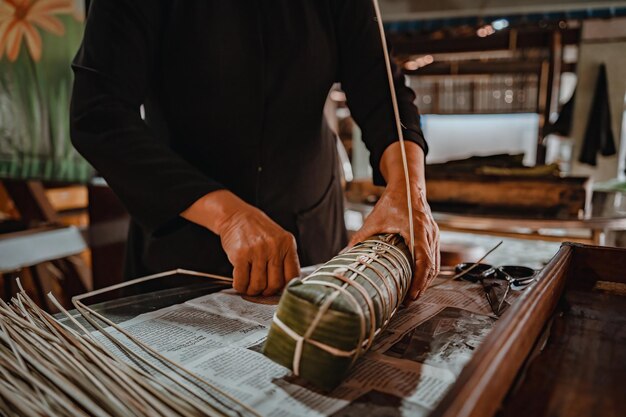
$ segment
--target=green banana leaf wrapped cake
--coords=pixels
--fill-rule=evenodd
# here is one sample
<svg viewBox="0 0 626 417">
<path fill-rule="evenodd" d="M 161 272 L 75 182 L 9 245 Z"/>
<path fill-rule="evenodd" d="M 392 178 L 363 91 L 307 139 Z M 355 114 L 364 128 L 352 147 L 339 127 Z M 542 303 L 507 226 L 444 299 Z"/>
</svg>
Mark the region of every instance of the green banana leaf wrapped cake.
<svg viewBox="0 0 626 417">
<path fill-rule="evenodd" d="M 281 298 L 264 347 L 264 354 L 274 361 L 292 370 L 294 374 L 325 390 L 331 390 L 341 383 L 358 357 L 368 350 L 376 337 L 387 325 L 406 295 L 413 273 L 412 257 L 403 239 L 398 235 L 387 234 L 375 236 L 356 245 L 348 251 L 335 257 L 304 279 L 292 280 L 286 288 Z"/>
</svg>

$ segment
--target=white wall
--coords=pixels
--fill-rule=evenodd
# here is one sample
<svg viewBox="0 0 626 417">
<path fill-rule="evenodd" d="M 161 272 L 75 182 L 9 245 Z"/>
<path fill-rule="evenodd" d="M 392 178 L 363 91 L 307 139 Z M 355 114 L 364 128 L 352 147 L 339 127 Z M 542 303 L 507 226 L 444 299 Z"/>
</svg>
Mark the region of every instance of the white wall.
<svg viewBox="0 0 626 417">
<path fill-rule="evenodd" d="M 583 25 L 583 40 L 580 45 L 579 58 L 577 65 L 578 80 L 577 93 L 574 114 L 574 121 L 571 135 L 574 140 L 574 156 L 573 173 L 579 175 L 588 175 L 599 181 L 615 178 L 624 168 L 624 160 L 626 156 L 626 142 L 622 133 L 623 126 L 622 119 L 624 112 L 624 98 L 626 91 L 626 19 L 622 18 L 609 21 L 585 21 Z M 609 157 L 597 156 L 597 168 L 577 162 L 587 124 L 592 102 L 599 66 L 602 62 L 606 65 L 609 91 L 609 96 L 613 129 L 618 155 Z"/>
<path fill-rule="evenodd" d="M 534 161 L 538 128 L 538 114 L 505 114 L 501 115 L 422 115 L 422 125 L 430 150 L 427 159 L 427 163 L 436 163 L 454 159 L 466 158 L 475 155 L 487 155 L 499 153 L 525 153 L 525 164 L 531 165 Z"/>
</svg>

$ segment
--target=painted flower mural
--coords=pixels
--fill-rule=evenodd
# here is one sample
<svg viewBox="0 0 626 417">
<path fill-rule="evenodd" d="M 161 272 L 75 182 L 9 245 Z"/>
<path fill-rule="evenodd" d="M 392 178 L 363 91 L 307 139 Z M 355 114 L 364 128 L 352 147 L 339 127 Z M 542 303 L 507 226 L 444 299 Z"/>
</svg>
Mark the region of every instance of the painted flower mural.
<svg viewBox="0 0 626 417">
<path fill-rule="evenodd" d="M 89 178 L 91 171 L 87 163 L 74 151 L 69 139 L 69 103 L 71 80 L 70 62 L 82 38 L 83 22 L 83 0 L 0 0 L 0 178 L 34 178 L 54 180 L 82 181 Z"/>
<path fill-rule="evenodd" d="M 69 0 L 5 0 L 0 7 L 0 59 L 5 49 L 8 59 L 14 63 L 19 53 L 22 39 L 26 41 L 31 56 L 36 63 L 40 60 L 42 52 L 42 39 L 36 27 L 40 28 L 61 37 L 64 33 L 64 27 L 62 23 L 54 14 L 67 13 L 73 11 L 73 2 Z"/>
</svg>

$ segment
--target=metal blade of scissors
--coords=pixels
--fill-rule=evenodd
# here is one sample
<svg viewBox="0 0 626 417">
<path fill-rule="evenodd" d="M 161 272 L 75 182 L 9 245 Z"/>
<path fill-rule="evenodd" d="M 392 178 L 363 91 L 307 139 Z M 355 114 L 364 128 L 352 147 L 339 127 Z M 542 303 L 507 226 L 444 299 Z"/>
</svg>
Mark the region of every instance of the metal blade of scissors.
<svg viewBox="0 0 626 417">
<path fill-rule="evenodd" d="M 489 278 L 482 281 L 482 282 L 486 297 L 492 310 L 495 315 L 500 316 L 506 308 L 505 301 L 509 291 L 510 286 L 507 280 Z"/>
</svg>

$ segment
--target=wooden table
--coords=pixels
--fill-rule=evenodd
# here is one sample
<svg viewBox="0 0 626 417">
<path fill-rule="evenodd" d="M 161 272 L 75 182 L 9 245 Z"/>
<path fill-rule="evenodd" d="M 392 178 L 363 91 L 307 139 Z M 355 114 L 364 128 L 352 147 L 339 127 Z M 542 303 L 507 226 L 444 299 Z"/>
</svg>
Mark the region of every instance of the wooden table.
<svg viewBox="0 0 626 417">
<path fill-rule="evenodd" d="M 620 417 L 626 409 L 626 398 L 623 394 L 623 379 L 626 371 L 626 250 L 567 243 L 563 245 L 557 254 L 541 272 L 537 284 L 529 288 L 502 316 L 463 369 L 454 384 L 433 412 L 431 417 L 483 417 L 554 416 L 567 417 L 594 415 L 610 417 Z M 182 287 L 144 293 L 134 295 L 118 294 L 119 298 L 99 304 L 96 308 L 117 322 L 126 320 L 139 314 L 219 290 L 223 285 L 207 281 L 199 285 L 186 286 L 181 280 Z"/>
<path fill-rule="evenodd" d="M 432 417 L 488 417 L 497 414 L 506 417 L 528 416 L 539 417 L 556 416 L 563 417 L 586 416 L 621 417 L 626 409 L 626 398 L 623 387 L 623 379 L 626 374 L 626 264 L 626 249 L 565 244 L 541 274 L 539 282 L 507 310 L 464 369 L 455 384 L 433 413 Z"/>
</svg>

